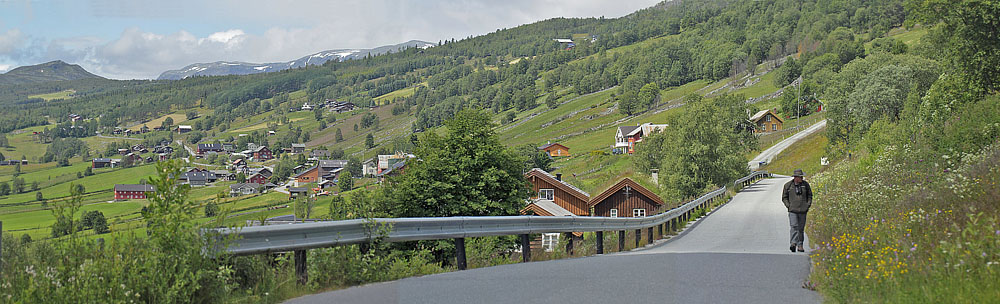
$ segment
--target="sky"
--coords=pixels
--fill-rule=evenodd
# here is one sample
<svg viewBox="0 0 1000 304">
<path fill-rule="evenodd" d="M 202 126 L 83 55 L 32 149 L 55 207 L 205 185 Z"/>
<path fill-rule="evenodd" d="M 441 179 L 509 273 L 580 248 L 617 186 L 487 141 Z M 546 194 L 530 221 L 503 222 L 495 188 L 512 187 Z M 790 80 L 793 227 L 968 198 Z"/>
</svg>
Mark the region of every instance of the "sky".
<svg viewBox="0 0 1000 304">
<path fill-rule="evenodd" d="M 239 61 L 261 63 L 289 61 L 324 50 L 373 47 L 396 44 L 411 40 L 436 41 L 484 34 L 497 30 L 557 17 L 619 17 L 656 4 L 659 0 L 362 0 L 351 1 L 293 0 L 35 0 L 0 0 L 0 73 L 21 66 L 59 60 L 80 65 L 94 74 L 113 79 L 153 79 L 166 70 L 178 69 L 193 63 L 221 61 Z"/>
</svg>

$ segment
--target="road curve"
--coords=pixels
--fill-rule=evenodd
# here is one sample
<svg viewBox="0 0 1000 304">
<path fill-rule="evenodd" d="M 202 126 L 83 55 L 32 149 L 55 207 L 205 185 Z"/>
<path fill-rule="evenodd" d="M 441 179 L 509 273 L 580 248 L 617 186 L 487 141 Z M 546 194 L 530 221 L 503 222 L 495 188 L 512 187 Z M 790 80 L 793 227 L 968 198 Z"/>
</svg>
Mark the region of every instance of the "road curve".
<svg viewBox="0 0 1000 304">
<path fill-rule="evenodd" d="M 792 253 L 788 251 L 787 213 L 780 201 L 780 188 L 789 178 L 784 177 L 764 180 L 745 189 L 726 204 L 693 225 L 680 235 L 646 249 L 623 253 L 550 261 L 515 264 L 446 273 L 373 284 L 301 297 L 287 303 L 636 303 L 640 302 L 699 303 L 820 303 L 817 293 L 801 288 L 809 273 L 810 262 L 806 253 Z"/>
<path fill-rule="evenodd" d="M 826 126 L 827 120 L 823 119 L 807 128 L 765 150 L 747 164 L 750 170 L 755 170 L 758 168 L 761 161 L 769 163 L 781 153 L 782 151 L 803 138 L 818 131 L 822 128 Z"/>
</svg>

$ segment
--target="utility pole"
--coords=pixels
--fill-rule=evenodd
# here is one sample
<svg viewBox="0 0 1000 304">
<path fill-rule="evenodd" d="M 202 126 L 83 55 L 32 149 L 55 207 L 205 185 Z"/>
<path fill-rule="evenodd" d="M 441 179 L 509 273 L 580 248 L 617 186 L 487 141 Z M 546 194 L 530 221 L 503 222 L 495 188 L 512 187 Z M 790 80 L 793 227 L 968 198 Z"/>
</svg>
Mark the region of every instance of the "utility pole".
<svg viewBox="0 0 1000 304">
<path fill-rule="evenodd" d="M 800 114 L 801 108 L 800 104 L 801 100 L 801 86 L 803 83 L 801 74 L 798 79 L 797 91 L 798 91 L 797 95 L 798 95 L 797 99 L 796 116 L 796 128 L 800 127 L 801 124 L 800 119 Z"/>
</svg>

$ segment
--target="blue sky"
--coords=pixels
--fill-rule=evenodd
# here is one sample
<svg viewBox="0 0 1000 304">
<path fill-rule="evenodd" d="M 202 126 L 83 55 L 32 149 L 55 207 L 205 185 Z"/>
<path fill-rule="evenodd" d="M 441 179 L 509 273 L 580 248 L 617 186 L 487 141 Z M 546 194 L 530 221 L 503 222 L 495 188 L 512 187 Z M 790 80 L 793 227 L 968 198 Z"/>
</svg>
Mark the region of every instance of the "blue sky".
<svg viewBox="0 0 1000 304">
<path fill-rule="evenodd" d="M 292 60 L 318 51 L 346 48 L 366 48 L 399 43 L 414 39 L 435 42 L 442 39 L 461 38 L 555 17 L 618 17 L 660 2 L 655 0 L 625 0 L 613 1 L 591 0 L 448 0 L 426 1 L 378 0 L 344 1 L 296 0 L 227 0 L 209 1 L 173 0 L 161 1 L 121 0 L 0 0 L 0 73 L 18 66 L 36 64 L 57 59 L 77 64 L 98 75 L 118 79 L 138 79 L 155 78 L 164 70 L 177 69 L 192 63 L 221 61 L 274 62 Z"/>
</svg>

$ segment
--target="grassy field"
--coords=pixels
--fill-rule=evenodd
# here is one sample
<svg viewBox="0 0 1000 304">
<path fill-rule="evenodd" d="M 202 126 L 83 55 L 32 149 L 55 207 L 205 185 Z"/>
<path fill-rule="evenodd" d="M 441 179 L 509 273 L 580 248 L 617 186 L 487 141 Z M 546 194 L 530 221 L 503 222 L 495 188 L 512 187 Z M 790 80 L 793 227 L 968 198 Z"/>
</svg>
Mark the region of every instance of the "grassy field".
<svg viewBox="0 0 1000 304">
<path fill-rule="evenodd" d="M 820 164 L 820 160 L 825 154 L 829 142 L 825 133 L 826 127 L 819 131 L 808 136 L 783 151 L 770 163 L 760 169 L 776 174 L 786 175 L 790 176 L 795 169 L 802 169 L 809 177 L 822 171 L 825 167 Z"/>
<path fill-rule="evenodd" d="M 68 99 L 72 98 L 72 94 L 77 92 L 74 90 L 66 90 L 62 91 L 43 94 L 33 95 L 29 96 L 29 98 L 40 98 L 46 101 L 57 99 Z"/>
<path fill-rule="evenodd" d="M 421 83 L 414 86 L 394 91 L 374 98 L 375 101 L 380 105 L 386 105 L 394 99 L 399 98 L 403 98 L 411 96 L 416 92 L 418 86 L 426 86 L 426 83 Z"/>
<path fill-rule="evenodd" d="M 146 165 L 136 167 L 116 170 L 109 172 L 86 177 L 80 179 L 76 179 L 71 182 L 65 182 L 41 189 L 40 191 L 46 199 L 60 198 L 69 196 L 69 187 L 71 183 L 83 185 L 88 193 L 112 189 L 115 183 L 120 184 L 138 183 L 140 179 L 148 178 L 154 174 L 155 169 L 153 165 Z M 0 209 L 5 205 L 35 201 L 35 192 L 26 192 L 28 193 L 15 194 L 0 198 Z"/>
<path fill-rule="evenodd" d="M 149 128 L 153 128 L 161 126 L 164 120 L 165 120 L 169 117 L 172 118 L 174 126 L 181 124 L 187 121 L 186 113 L 175 113 L 171 114 L 167 114 L 147 122 L 138 124 L 129 128 L 134 131 L 140 130 L 145 123 Z"/>
</svg>

